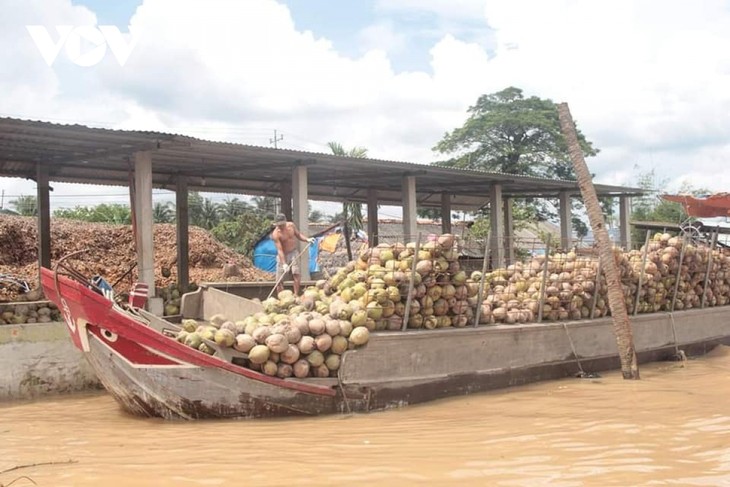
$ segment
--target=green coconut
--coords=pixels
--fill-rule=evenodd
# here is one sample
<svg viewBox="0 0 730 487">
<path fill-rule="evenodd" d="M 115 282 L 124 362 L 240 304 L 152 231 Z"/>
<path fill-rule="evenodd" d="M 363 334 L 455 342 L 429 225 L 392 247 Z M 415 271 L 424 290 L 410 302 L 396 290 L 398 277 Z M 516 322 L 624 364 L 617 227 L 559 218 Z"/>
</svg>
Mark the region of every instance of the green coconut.
<svg viewBox="0 0 730 487">
<path fill-rule="evenodd" d="M 204 342 L 199 345 L 198 350 L 209 355 L 213 355 L 216 351 L 211 347 L 205 343 Z"/>
<path fill-rule="evenodd" d="M 341 359 L 340 355 L 334 354 L 329 354 L 325 360 L 325 365 L 329 371 L 337 371 L 339 368 L 341 363 Z"/>
<path fill-rule="evenodd" d="M 236 336 L 232 330 L 226 329 L 220 329 L 216 331 L 214 336 L 214 340 L 218 345 L 226 347 L 232 347 L 236 341 Z"/>
<path fill-rule="evenodd" d="M 181 323 L 182 329 L 188 332 L 194 332 L 198 326 L 198 322 L 196 320 L 192 319 L 183 319 Z"/>
<path fill-rule="evenodd" d="M 176 340 L 181 343 L 185 343 L 185 340 L 190 332 L 189 332 L 185 330 L 181 330 L 176 336 Z"/>
<path fill-rule="evenodd" d="M 323 354 L 320 350 L 316 350 L 311 353 L 307 355 L 306 359 L 312 367 L 317 367 L 323 364 L 325 359 Z"/>
<path fill-rule="evenodd" d="M 332 343 L 330 349 L 331 352 L 337 354 L 342 354 L 347 350 L 348 346 L 348 339 L 343 336 L 337 336 L 332 338 Z"/>
<path fill-rule="evenodd" d="M 370 333 L 368 329 L 364 327 L 358 327 L 354 328 L 350 335 L 349 340 L 352 343 L 356 346 L 360 346 L 364 345 L 369 341 Z"/>
<path fill-rule="evenodd" d="M 266 362 L 269 358 L 271 353 L 270 349 L 265 345 L 255 345 L 249 352 L 248 356 L 250 361 L 255 364 L 262 364 Z"/>
</svg>

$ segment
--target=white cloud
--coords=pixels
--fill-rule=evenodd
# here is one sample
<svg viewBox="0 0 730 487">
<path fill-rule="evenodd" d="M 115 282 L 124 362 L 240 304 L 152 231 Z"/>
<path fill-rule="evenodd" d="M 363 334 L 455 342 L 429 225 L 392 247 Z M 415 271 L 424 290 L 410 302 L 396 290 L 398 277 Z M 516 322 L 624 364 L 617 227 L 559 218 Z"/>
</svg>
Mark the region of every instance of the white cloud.
<svg viewBox="0 0 730 487">
<path fill-rule="evenodd" d="M 396 72 L 388 54 L 402 47 L 403 35 L 398 22 L 383 20 L 361 34 L 370 48 L 355 59 L 339 53 L 328 39 L 297 30 L 288 9 L 272 0 L 186 2 L 147 0 L 130 20 L 140 39 L 123 69 L 111 59 L 93 68 L 79 68 L 61 60 L 48 69 L 24 29 L 25 24 L 94 24 L 94 14 L 65 0 L 34 0 L 17 4 L 0 18 L 0 61 L 6 69 L 0 77 L 0 104 L 4 113 L 54 120 L 99 122 L 107 126 L 181 132 L 203 137 L 266 145 L 275 128 L 284 133 L 283 147 L 324 151 L 327 140 L 368 147 L 372 156 L 426 163 L 436 158 L 430 149 L 445 132 L 461 124 L 478 96 L 515 85 L 529 94 L 568 102 L 582 130 L 603 152 L 589 163 L 601 182 L 632 184 L 634 163 L 713 189 L 728 190 L 730 175 L 724 170 L 730 132 L 730 16 L 721 0 L 707 0 L 700 9 L 681 1 L 636 0 L 550 0 L 428 1 L 400 0 L 376 3 L 380 13 L 431 13 L 452 23 L 480 21 L 494 29 L 495 52 L 488 56 L 483 44 L 465 41 L 457 29 L 430 45 L 430 71 Z"/>
</svg>

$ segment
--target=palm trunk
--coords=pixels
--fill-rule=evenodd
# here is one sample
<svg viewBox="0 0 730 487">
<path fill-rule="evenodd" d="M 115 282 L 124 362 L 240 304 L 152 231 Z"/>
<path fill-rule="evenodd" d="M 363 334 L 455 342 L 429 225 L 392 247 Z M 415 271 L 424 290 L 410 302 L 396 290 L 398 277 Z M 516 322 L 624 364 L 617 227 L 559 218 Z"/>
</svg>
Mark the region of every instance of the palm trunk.
<svg viewBox="0 0 730 487">
<path fill-rule="evenodd" d="M 611 312 L 621 363 L 622 372 L 624 379 L 640 379 L 639 371 L 627 309 L 611 244 L 609 239 L 599 201 L 586 163 L 576 135 L 575 128 L 567 103 L 561 103 L 557 106 L 562 131 L 566 139 L 571 160 L 574 168 L 581 193 L 595 238 L 597 242 L 601 266 L 607 279 L 608 301 Z"/>
</svg>

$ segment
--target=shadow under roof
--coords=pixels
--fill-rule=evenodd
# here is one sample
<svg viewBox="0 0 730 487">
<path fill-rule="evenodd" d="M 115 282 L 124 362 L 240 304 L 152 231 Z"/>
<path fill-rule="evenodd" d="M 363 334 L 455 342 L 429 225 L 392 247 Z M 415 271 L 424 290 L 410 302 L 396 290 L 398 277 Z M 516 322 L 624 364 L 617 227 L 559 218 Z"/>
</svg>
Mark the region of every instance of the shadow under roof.
<svg viewBox="0 0 730 487">
<path fill-rule="evenodd" d="M 303 165 L 307 167 L 309 200 L 366 202 L 368 188 L 377 190 L 379 204 L 401 206 L 402 176 L 416 176 L 418 206 L 423 207 L 440 207 L 442 191 L 451 194 L 452 209 L 472 210 L 487 204 L 490 184 L 501 184 L 505 196 L 555 197 L 564 190 L 576 196 L 580 193 L 576 182 L 481 171 L 446 168 L 429 165 L 367 158 L 340 157 L 329 154 L 210 141 L 182 135 L 157 132 L 115 130 L 0 117 L 0 176 L 35 179 L 38 164 L 48 165 L 50 181 L 90 184 L 128 186 L 134 153 L 140 151 L 150 151 L 152 155 L 153 187 L 174 191 L 178 175 L 187 177 L 189 189 L 195 191 L 279 196 L 282 183 L 291 182 L 292 168 Z M 638 195 L 645 193 L 642 189 L 596 184 L 596 192 L 601 196 Z"/>
</svg>

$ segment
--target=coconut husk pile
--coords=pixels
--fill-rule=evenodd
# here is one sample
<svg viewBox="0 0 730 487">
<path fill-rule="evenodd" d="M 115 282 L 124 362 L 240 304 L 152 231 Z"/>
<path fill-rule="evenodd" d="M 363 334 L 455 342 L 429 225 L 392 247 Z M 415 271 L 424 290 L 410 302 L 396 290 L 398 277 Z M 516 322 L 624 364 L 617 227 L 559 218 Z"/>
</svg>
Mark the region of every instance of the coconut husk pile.
<svg viewBox="0 0 730 487">
<path fill-rule="evenodd" d="M 72 266 L 87 276 L 100 275 L 110 283 L 114 283 L 126 273 L 136 260 L 134 240 L 131 226 L 84 222 L 60 219 L 51 219 L 51 261 L 53 265 L 62 257 L 76 251 L 86 249 L 90 250 L 71 261 Z M 191 282 L 232 280 L 241 281 L 267 281 L 272 279 L 272 275 L 255 268 L 250 260 L 221 243 L 204 230 L 197 227 L 189 227 L 189 273 Z M 10 275 L 19 280 L 27 281 L 31 288 L 37 288 L 39 284 L 37 248 L 37 219 L 30 217 L 0 215 L 0 274 Z M 162 288 L 171 286 L 177 281 L 176 258 L 177 253 L 175 225 L 169 224 L 154 224 L 155 268 L 156 286 Z M 0 282 L 0 301 L 17 300 L 22 293 L 18 286 Z M 123 293 L 138 278 L 136 269 L 118 284 L 118 290 Z M 236 275 L 224 278 L 223 267 L 227 264 L 235 264 L 237 270 Z"/>
</svg>

